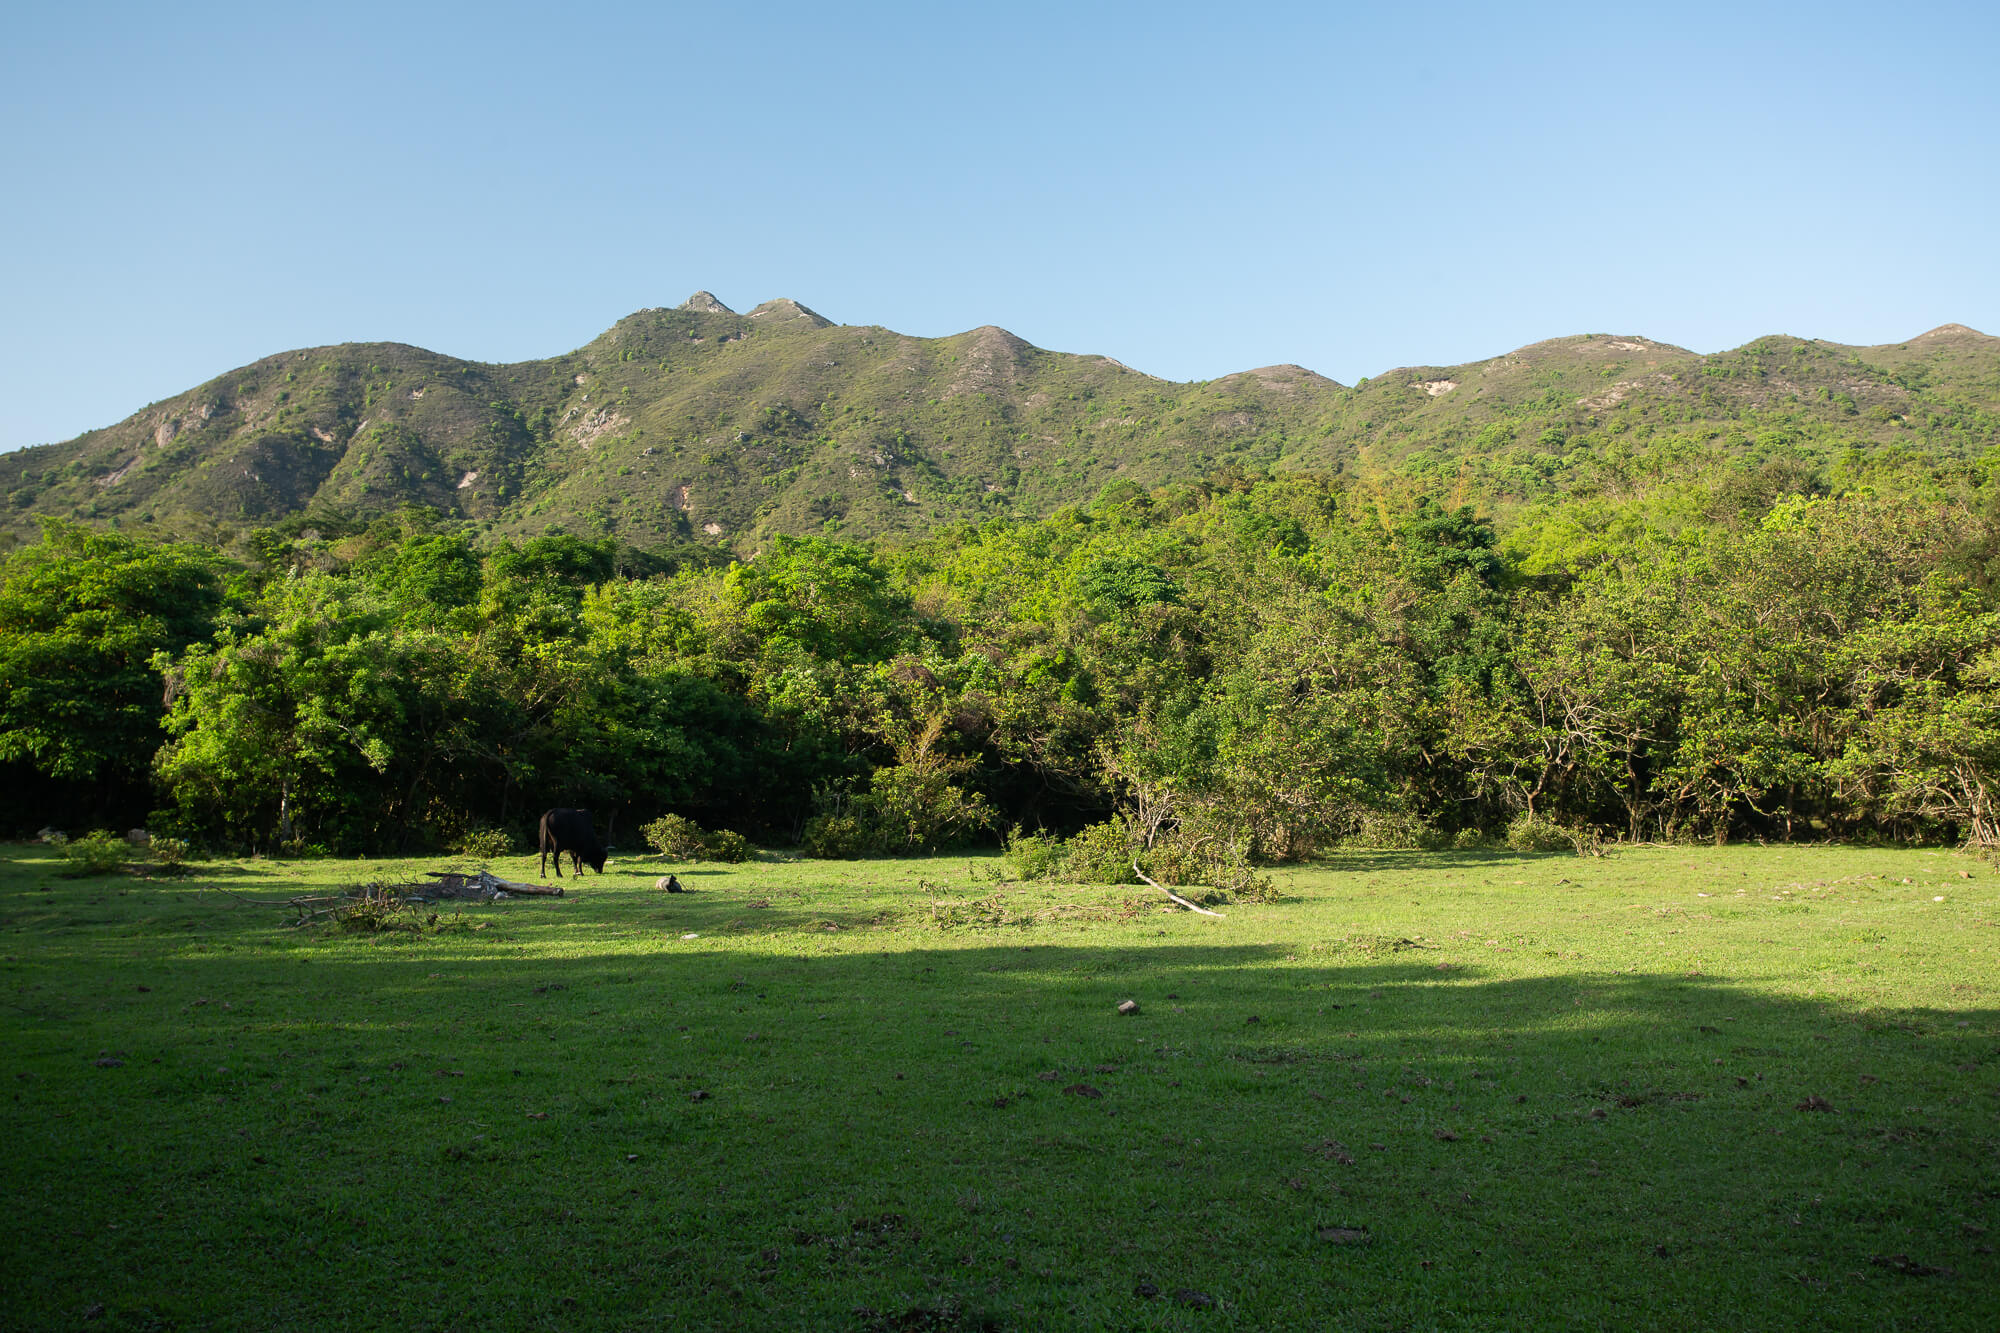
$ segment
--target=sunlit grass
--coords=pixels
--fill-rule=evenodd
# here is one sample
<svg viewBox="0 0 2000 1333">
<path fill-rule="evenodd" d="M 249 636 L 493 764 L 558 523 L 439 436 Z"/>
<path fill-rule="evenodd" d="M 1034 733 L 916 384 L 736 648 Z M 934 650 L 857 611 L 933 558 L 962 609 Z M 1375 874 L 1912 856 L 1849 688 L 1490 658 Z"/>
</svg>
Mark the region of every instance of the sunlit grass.
<svg viewBox="0 0 2000 1333">
<path fill-rule="evenodd" d="M 12 847 L 0 869 L 11 1238 L 0 1274 L 0 1323 L 68 1327 L 100 1307 L 105 1327 L 1327 1327 L 1991 1327 L 1996 1320 L 2000 910 L 1986 864 L 1947 851 L 1653 847 L 1596 858 L 1363 853 L 1277 877 L 1286 898 L 1208 920 L 1171 908 L 1149 889 L 1007 884 L 994 858 L 675 867 L 689 894 L 653 890 L 663 865 L 619 860 L 564 899 L 438 907 L 435 927 L 367 935 L 288 929 L 284 899 L 334 885 L 415 879 L 448 861 L 214 864 L 181 881 L 60 880 L 48 849 Z M 533 879 L 528 857 L 493 868 Z"/>
</svg>

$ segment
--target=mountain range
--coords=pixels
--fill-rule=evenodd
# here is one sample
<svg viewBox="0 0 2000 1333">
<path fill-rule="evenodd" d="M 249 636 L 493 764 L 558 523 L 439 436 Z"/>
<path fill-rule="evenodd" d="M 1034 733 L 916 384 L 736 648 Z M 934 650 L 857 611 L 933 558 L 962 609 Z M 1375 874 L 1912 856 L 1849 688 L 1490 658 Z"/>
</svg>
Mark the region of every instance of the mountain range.
<svg viewBox="0 0 2000 1333">
<path fill-rule="evenodd" d="M 1503 509 L 1602 475 L 1601 461 L 1675 439 L 1755 459 L 1790 453 L 1812 464 L 1852 450 L 1900 449 L 1965 460 L 2000 445 L 2000 340 L 1951 323 L 1898 344 L 1860 347 L 1776 335 L 1709 356 L 1637 336 L 1585 335 L 1553 339 L 1468 365 L 1403 367 L 1347 387 L 1294 364 L 1262 367 L 1199 383 L 1164 382 L 1103 356 L 1049 352 L 991 325 L 939 339 L 834 323 L 793 300 L 772 300 L 740 315 L 704 291 L 675 307 L 638 310 L 577 351 L 521 364 L 480 364 L 397 343 L 348 344 L 275 353 L 73 440 L 0 454 L 0 534 L 32 535 L 38 514 L 202 538 L 315 513 L 352 520 L 417 502 L 502 536 L 556 527 L 651 546 L 696 541 L 747 550 L 773 532 L 872 536 L 994 516 L 1043 514 L 1123 479 L 1148 487 L 1231 469 L 1308 469 L 1474 490 L 1481 504 Z"/>
</svg>

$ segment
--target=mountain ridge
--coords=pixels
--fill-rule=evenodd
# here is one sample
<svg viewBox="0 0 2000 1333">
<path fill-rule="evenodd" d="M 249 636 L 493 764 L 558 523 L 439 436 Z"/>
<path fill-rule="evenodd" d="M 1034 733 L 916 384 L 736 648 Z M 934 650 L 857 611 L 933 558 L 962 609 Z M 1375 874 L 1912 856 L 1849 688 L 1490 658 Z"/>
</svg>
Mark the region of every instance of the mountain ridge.
<svg viewBox="0 0 2000 1333">
<path fill-rule="evenodd" d="M 1293 363 L 1258 367 L 1206 381 L 1163 381 L 1106 356 L 1049 351 L 992 324 L 933 339 L 833 321 L 788 297 L 738 313 L 704 290 L 677 305 L 636 310 L 575 351 L 517 363 L 478 363 L 396 342 L 351 343 L 273 353 L 71 440 L 0 454 L 0 535 L 28 536 L 41 515 L 175 532 L 242 528 L 310 512 L 363 516 L 418 502 L 507 536 L 561 526 L 651 544 L 691 541 L 750 547 L 776 532 L 865 536 L 996 516 L 1046 513 L 1119 479 L 1153 487 L 1224 468 L 1288 468 L 1419 479 L 1451 469 L 1483 475 L 1496 504 L 1529 497 L 1579 457 L 1676 432 L 1725 441 L 1731 449 L 1794 447 L 1818 452 L 1897 445 L 1963 459 L 2000 444 L 2000 338 L 1946 323 L 1901 343 L 1857 346 L 1775 335 L 1706 355 L 1636 335 L 1569 334 L 1461 365 L 1399 366 L 1348 386 Z"/>
</svg>

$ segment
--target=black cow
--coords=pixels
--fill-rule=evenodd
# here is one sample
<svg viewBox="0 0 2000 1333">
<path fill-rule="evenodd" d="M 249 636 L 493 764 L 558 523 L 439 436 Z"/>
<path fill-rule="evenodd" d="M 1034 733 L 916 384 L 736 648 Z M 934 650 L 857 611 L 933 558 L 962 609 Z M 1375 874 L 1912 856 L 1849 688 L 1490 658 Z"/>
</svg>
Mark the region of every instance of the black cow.
<svg viewBox="0 0 2000 1333">
<path fill-rule="evenodd" d="M 548 857 L 553 851 L 557 878 L 562 878 L 561 861 L 565 852 L 571 856 L 575 873 L 580 877 L 582 865 L 587 861 L 601 876 L 606 858 L 606 851 L 596 838 L 589 810 L 558 808 L 547 811 L 540 819 L 539 842 L 541 854 L 540 875 L 546 879 Z"/>
</svg>

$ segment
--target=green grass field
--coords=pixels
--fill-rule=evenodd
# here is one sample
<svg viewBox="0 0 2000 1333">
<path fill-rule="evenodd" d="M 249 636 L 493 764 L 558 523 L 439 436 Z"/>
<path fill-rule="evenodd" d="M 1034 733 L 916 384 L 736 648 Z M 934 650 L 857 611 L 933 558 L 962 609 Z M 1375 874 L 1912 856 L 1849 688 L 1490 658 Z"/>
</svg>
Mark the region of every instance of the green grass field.
<svg viewBox="0 0 2000 1333">
<path fill-rule="evenodd" d="M 1941 850 L 1641 848 L 1596 858 L 1378 852 L 1276 875 L 1285 899 L 1198 918 L 1145 889 L 1007 884 L 996 858 L 676 867 L 690 894 L 655 892 L 656 862 L 618 859 L 568 898 L 451 907 L 423 931 L 295 930 L 276 904 L 311 888 L 408 878 L 449 861 L 214 864 L 183 880 L 61 879 L 51 848 L 0 848 L 0 1063 L 7 1085 L 0 1324 L 8 1328 L 1720 1328 L 1991 1329 L 2000 1325 L 2000 879 L 1985 862 Z M 533 879 L 531 857 L 495 871 Z"/>
</svg>

